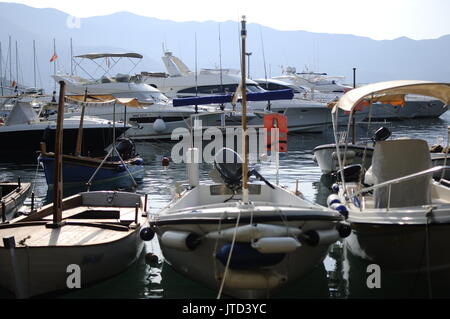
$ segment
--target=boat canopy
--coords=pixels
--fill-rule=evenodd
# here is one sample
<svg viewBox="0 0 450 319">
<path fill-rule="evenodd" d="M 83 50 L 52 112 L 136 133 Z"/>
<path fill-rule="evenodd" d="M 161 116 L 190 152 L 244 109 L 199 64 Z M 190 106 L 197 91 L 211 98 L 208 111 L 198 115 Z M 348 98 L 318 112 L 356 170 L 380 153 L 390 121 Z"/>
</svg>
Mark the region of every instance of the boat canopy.
<svg viewBox="0 0 450 319">
<path fill-rule="evenodd" d="M 450 104 L 450 83 L 442 83 L 426 81 L 410 80 L 399 80 L 397 81 L 391 81 L 374 83 L 350 90 L 341 97 L 333 106 L 333 114 L 339 108 L 345 111 L 353 111 L 359 104 L 365 100 L 369 100 L 371 103 L 382 102 L 388 103 L 391 101 L 397 101 L 400 99 L 404 99 L 405 94 L 411 94 L 434 97 L 440 100 L 444 103 L 444 106 Z"/>
<path fill-rule="evenodd" d="M 84 95 L 65 95 L 66 100 L 74 102 L 85 103 L 94 103 L 98 104 L 100 103 L 104 104 L 111 103 L 117 103 L 132 107 L 143 107 L 136 98 L 117 98 L 112 95 L 89 95 L 85 97 Z"/>
<path fill-rule="evenodd" d="M 77 58 L 85 58 L 93 60 L 95 59 L 111 57 L 117 57 L 134 58 L 141 59 L 144 57 L 140 54 L 136 53 L 93 53 L 91 54 L 87 54 L 76 56 L 74 57 Z"/>
<path fill-rule="evenodd" d="M 233 99 L 234 94 L 227 94 L 225 95 L 215 95 L 200 97 L 193 97 L 173 99 L 173 107 L 192 105 L 219 104 L 222 103 L 231 103 Z M 247 101 L 257 101 L 280 100 L 292 100 L 294 95 L 293 90 L 289 89 L 284 90 L 280 90 L 263 92 L 250 93 L 246 93 Z"/>
</svg>

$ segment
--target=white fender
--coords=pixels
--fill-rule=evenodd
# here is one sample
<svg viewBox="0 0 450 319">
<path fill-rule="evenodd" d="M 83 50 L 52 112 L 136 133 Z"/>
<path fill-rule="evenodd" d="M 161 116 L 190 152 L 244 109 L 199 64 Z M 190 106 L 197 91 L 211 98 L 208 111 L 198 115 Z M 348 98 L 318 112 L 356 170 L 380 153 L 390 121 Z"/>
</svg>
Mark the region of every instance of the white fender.
<svg viewBox="0 0 450 319">
<path fill-rule="evenodd" d="M 296 239 L 292 237 L 266 237 L 260 239 L 253 243 L 252 242 L 252 247 L 256 249 L 261 253 L 289 253 L 294 251 L 301 246 L 300 242 Z"/>
<path fill-rule="evenodd" d="M 256 224 L 254 225 L 250 225 L 240 226 L 236 229 L 233 227 L 224 230 L 211 232 L 205 235 L 206 238 L 226 240 L 231 241 L 233 238 L 235 230 L 236 232 L 236 241 L 241 242 L 251 242 L 255 240 L 259 239 L 263 237 L 280 237 L 293 236 L 297 237 L 302 231 L 301 229 L 294 227 L 289 227 L 277 225 L 261 224 Z"/>
<path fill-rule="evenodd" d="M 154 131 L 158 132 L 163 132 L 167 128 L 166 124 L 163 119 L 159 118 L 158 119 L 157 118 L 153 124 L 153 127 Z"/>
<path fill-rule="evenodd" d="M 198 242 L 198 236 L 195 234 L 187 232 L 175 231 L 165 231 L 161 237 L 161 244 L 166 247 L 180 250 L 185 251 L 191 251 L 195 249 Z"/>
</svg>

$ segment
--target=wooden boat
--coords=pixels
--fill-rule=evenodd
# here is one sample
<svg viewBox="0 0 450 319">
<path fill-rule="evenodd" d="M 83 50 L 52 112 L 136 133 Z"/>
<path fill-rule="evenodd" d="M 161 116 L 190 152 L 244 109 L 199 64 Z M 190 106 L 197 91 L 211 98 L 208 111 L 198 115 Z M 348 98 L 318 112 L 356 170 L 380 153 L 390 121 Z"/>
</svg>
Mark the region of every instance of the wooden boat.
<svg viewBox="0 0 450 319">
<path fill-rule="evenodd" d="M 1 218 L 3 222 L 15 214 L 23 204 L 25 200 L 28 196 L 31 189 L 31 183 L 23 183 L 19 180 L 18 182 L 0 182 L 0 204 Z"/>
<path fill-rule="evenodd" d="M 136 99 L 129 98 L 127 99 L 110 97 L 112 98 L 104 103 L 113 103 L 113 142 L 108 153 L 102 158 L 94 157 L 87 155 L 82 155 L 83 131 L 83 124 L 86 105 L 90 103 L 86 92 L 82 106 L 76 146 L 73 156 L 66 154 L 62 155 L 63 174 L 63 182 L 67 186 L 72 187 L 89 186 L 109 187 L 127 189 L 138 186 L 136 181 L 142 181 L 144 174 L 143 159 L 136 154 L 134 144 L 130 139 L 122 138 L 116 141 L 115 128 L 115 109 L 116 103 L 136 107 L 140 106 Z M 50 188 L 53 186 L 55 162 L 55 154 L 47 152 L 45 143 L 41 143 L 41 151 L 38 160 L 44 168 L 47 184 Z"/>
<path fill-rule="evenodd" d="M 17 298 L 26 298 L 67 289 L 78 289 L 118 274 L 132 264 L 139 256 L 143 247 L 143 241 L 146 237 L 145 225 L 147 221 L 146 206 L 146 198 L 137 194 L 113 191 L 85 192 L 62 200 L 62 145 L 62 124 L 64 100 L 64 82 L 61 83 L 58 117 L 58 123 L 56 131 L 54 202 L 26 216 L 22 216 L 12 220 L 8 223 L 0 225 L 0 236 L 3 240 L 0 244 L 0 286 L 13 292 Z"/>
<path fill-rule="evenodd" d="M 142 181 L 144 174 L 143 159 L 135 153 L 128 158 L 122 154 L 121 159 L 117 156 L 104 158 L 83 156 L 67 155 L 63 155 L 63 180 L 65 187 L 77 187 L 84 186 L 88 183 L 94 187 L 111 187 L 123 189 L 130 189 L 136 186 L 136 182 Z M 42 144 L 41 153 L 38 160 L 43 166 L 47 184 L 49 187 L 53 187 L 55 158 L 53 152 L 47 152 Z"/>
</svg>

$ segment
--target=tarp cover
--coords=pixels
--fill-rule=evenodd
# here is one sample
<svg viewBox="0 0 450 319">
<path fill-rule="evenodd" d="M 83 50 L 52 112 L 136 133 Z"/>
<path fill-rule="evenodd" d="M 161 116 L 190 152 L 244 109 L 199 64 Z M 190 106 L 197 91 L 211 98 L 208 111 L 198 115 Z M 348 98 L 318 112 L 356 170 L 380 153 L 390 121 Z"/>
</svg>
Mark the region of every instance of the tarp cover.
<svg viewBox="0 0 450 319">
<path fill-rule="evenodd" d="M 345 111 L 352 111 L 363 99 L 370 99 L 372 103 L 379 102 L 387 102 L 392 99 L 397 99 L 402 95 L 411 94 L 434 97 L 440 100 L 444 103 L 444 106 L 450 104 L 450 83 L 441 83 L 425 81 L 409 80 L 401 80 L 397 81 L 391 81 L 374 83 L 350 90 L 341 97 L 333 109 L 333 112 L 336 112 L 337 108 L 343 109 Z"/>
<path fill-rule="evenodd" d="M 20 101 L 15 104 L 6 120 L 5 125 L 9 125 L 28 124 L 35 121 L 38 121 L 38 117 L 36 113 L 33 109 L 30 103 Z"/>
<path fill-rule="evenodd" d="M 173 102 L 173 106 L 177 107 L 178 106 L 196 105 L 213 104 L 230 103 L 233 97 L 232 93 L 227 95 L 219 95 L 200 97 L 194 97 L 174 99 Z M 280 100 L 287 100 L 292 99 L 294 95 L 293 90 L 289 89 L 284 90 L 280 90 L 270 91 L 258 93 L 247 93 L 247 101 L 257 101 Z"/>
<path fill-rule="evenodd" d="M 94 53 L 90 54 L 86 54 L 77 56 L 74 57 L 77 58 L 83 58 L 92 59 L 90 60 L 96 59 L 110 57 L 120 57 L 137 58 L 141 59 L 144 57 L 140 54 L 136 53 Z"/>
<path fill-rule="evenodd" d="M 89 95 L 86 97 L 83 95 L 72 95 L 68 96 L 65 96 L 66 100 L 75 102 L 88 103 L 105 103 L 103 104 L 110 103 L 114 103 L 114 102 L 126 105 L 126 106 L 137 107 L 142 107 L 142 106 L 138 101 L 136 98 L 117 98 L 112 95 Z"/>
</svg>

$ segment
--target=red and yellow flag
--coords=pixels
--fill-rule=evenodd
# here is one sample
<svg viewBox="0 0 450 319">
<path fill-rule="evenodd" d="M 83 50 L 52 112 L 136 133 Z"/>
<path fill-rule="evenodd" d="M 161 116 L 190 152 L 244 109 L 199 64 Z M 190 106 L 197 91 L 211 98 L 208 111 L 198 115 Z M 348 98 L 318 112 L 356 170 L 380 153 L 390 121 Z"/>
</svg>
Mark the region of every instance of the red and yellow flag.
<svg viewBox="0 0 450 319">
<path fill-rule="evenodd" d="M 54 62 L 58 57 L 56 53 L 54 53 L 51 58 L 50 61 L 50 62 Z"/>
</svg>

